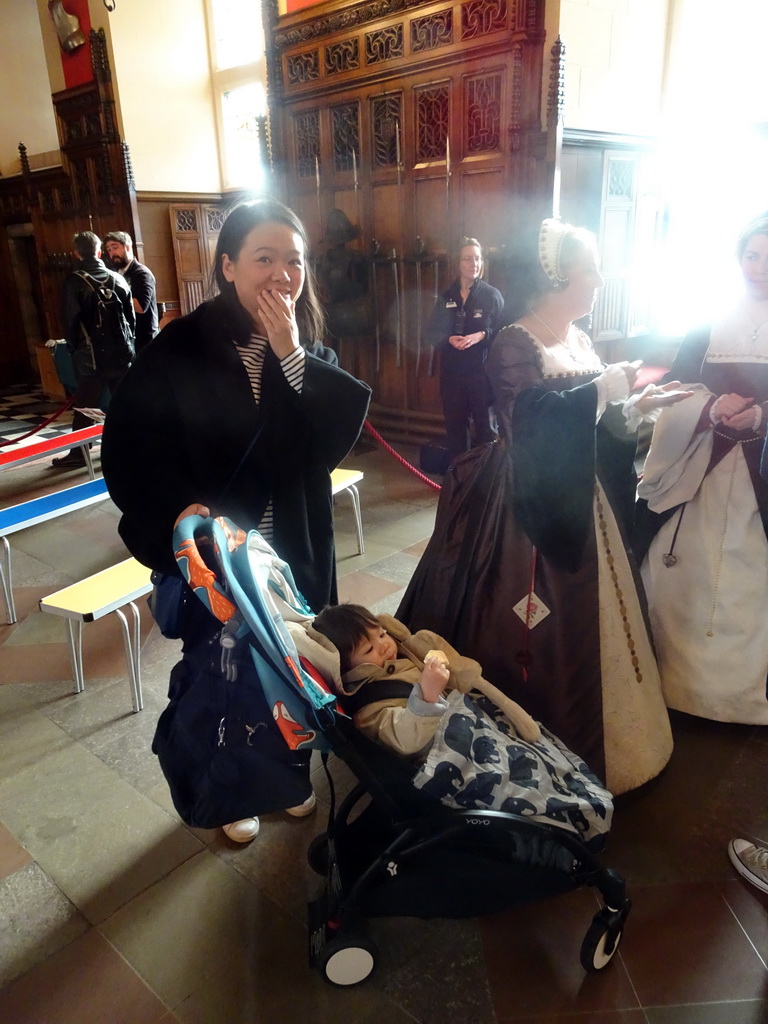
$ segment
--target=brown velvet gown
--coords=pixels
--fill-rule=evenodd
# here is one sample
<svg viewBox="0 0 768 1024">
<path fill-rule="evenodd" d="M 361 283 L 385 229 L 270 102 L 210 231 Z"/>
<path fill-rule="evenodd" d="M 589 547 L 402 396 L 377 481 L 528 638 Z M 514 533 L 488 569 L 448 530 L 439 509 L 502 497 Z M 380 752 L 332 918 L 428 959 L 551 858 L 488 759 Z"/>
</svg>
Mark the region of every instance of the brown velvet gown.
<svg viewBox="0 0 768 1024">
<path fill-rule="evenodd" d="M 576 751 L 616 794 L 635 787 L 658 774 L 670 756 L 672 740 L 643 608 L 639 577 L 625 540 L 631 518 L 636 482 L 633 463 L 636 444 L 618 407 L 610 405 L 597 423 L 596 372 L 544 375 L 540 343 L 515 325 L 502 331 L 493 344 L 487 365 L 502 435 L 499 441 L 470 452 L 455 462 L 445 479 L 433 535 L 396 615 L 413 629 L 430 628 L 446 637 L 460 652 L 481 662 L 485 676 Z"/>
</svg>

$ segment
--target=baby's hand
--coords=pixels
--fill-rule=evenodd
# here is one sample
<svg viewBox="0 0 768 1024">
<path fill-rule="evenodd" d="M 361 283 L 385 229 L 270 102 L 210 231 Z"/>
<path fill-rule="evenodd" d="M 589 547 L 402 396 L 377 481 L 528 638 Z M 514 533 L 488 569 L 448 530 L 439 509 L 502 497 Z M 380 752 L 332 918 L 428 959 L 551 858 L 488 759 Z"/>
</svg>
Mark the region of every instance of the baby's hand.
<svg viewBox="0 0 768 1024">
<path fill-rule="evenodd" d="M 435 703 L 446 686 L 449 680 L 450 672 L 447 665 L 435 659 L 430 658 L 425 662 L 420 681 L 423 699 L 429 703 Z"/>
</svg>

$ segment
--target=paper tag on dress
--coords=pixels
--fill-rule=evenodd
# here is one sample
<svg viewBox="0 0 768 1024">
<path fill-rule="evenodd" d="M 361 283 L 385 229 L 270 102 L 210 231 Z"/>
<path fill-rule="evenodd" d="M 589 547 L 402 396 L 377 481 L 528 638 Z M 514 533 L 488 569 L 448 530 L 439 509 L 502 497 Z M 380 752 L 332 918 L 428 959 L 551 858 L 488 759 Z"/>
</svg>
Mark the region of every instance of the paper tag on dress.
<svg viewBox="0 0 768 1024">
<path fill-rule="evenodd" d="M 526 596 L 512 608 L 513 610 L 524 623 L 526 622 L 526 614 L 528 619 L 527 624 L 528 628 L 532 629 L 550 614 L 550 610 L 533 591 L 530 596 Z"/>
</svg>

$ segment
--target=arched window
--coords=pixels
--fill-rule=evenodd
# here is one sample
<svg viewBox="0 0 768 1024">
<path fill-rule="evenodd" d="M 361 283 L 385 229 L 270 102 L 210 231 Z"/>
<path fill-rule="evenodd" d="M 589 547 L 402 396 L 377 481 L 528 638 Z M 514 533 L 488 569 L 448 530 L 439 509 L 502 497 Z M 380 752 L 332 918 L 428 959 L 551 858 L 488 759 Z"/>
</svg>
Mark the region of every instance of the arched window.
<svg viewBox="0 0 768 1024">
<path fill-rule="evenodd" d="M 263 189 L 266 170 L 262 163 L 259 135 L 267 109 L 265 45 L 261 4 L 255 0 L 206 0 L 212 84 L 215 96 L 222 180 L 224 189 L 246 189 L 257 192 Z"/>
</svg>

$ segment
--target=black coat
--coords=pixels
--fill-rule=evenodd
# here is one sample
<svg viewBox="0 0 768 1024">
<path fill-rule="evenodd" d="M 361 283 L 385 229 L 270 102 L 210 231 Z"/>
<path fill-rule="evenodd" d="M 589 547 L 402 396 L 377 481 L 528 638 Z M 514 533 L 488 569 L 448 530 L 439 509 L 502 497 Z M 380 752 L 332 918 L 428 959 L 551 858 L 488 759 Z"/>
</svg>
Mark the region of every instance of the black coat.
<svg viewBox="0 0 768 1024">
<path fill-rule="evenodd" d="M 129 550 L 142 563 L 167 573 L 177 572 L 171 541 L 174 521 L 186 506 L 198 502 L 209 506 L 213 514 L 224 514 L 245 530 L 257 527 L 271 497 L 273 505 L 275 550 L 291 567 L 300 590 L 314 610 L 336 600 L 335 566 L 330 473 L 354 445 L 365 419 L 371 390 L 334 364 L 335 353 L 318 345 L 308 349 L 301 395 L 290 387 L 273 352 L 268 347 L 263 370 L 260 406 L 256 406 L 247 374 L 232 338 L 238 334 L 223 300 L 217 299 L 170 323 L 138 357 L 111 401 L 103 434 L 102 464 L 110 495 L 123 513 L 118 529 Z M 238 471 L 238 466 L 258 432 L 257 440 Z"/>
</svg>

